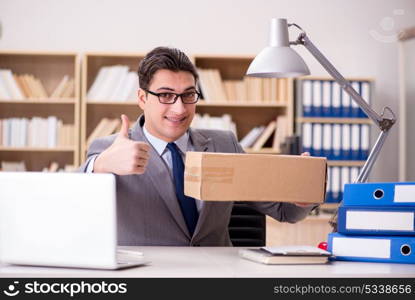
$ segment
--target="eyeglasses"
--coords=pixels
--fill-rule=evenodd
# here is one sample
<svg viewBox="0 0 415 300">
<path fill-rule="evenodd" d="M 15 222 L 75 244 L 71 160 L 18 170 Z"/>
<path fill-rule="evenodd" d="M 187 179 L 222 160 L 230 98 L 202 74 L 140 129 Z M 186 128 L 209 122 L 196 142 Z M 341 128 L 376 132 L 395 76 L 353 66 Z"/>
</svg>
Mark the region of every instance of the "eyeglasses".
<svg viewBox="0 0 415 300">
<path fill-rule="evenodd" d="M 165 104 L 174 104 L 177 100 L 180 97 L 183 104 L 192 104 L 196 103 L 199 99 L 200 97 L 200 93 L 196 91 L 192 91 L 186 92 L 180 94 L 168 92 L 157 93 L 144 89 L 143 90 L 150 94 L 158 97 L 160 103 Z"/>
</svg>

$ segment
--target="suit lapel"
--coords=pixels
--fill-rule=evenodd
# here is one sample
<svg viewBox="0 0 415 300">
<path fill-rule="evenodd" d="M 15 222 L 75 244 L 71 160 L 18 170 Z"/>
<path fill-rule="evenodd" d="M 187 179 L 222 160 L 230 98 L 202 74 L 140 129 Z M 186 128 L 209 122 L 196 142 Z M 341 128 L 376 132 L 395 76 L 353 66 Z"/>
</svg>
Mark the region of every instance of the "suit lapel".
<svg viewBox="0 0 415 300">
<path fill-rule="evenodd" d="M 150 144 L 150 149 L 148 166 L 146 169 L 145 173 L 150 179 L 171 213 L 178 225 L 186 235 L 189 238 L 191 238 L 178 202 L 176 198 L 175 190 L 172 178 L 167 165 L 166 164 L 163 159 L 151 145 L 146 138 L 142 128 L 144 121 L 144 116 L 140 116 L 131 131 L 130 138 L 133 140 L 146 142 Z M 141 176 L 140 174 L 135 176 Z"/>
</svg>

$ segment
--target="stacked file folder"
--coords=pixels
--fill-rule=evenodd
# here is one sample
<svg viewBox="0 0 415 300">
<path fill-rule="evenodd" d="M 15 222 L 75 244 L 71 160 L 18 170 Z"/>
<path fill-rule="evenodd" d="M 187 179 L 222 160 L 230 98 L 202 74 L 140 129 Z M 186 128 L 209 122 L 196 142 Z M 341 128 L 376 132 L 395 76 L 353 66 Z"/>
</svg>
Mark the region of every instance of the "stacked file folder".
<svg viewBox="0 0 415 300">
<path fill-rule="evenodd" d="M 367 118 L 364 112 L 338 84 L 333 80 L 303 80 L 302 85 L 302 101 L 303 117 L 333 117 L 356 118 Z M 362 97 L 366 101 L 370 104 L 370 81 L 351 81 L 352 86 Z"/>
<path fill-rule="evenodd" d="M 369 154 L 370 138 L 370 126 L 367 124 L 340 124 L 302 123 L 302 141 L 303 151 L 307 151 L 313 156 L 324 156 L 331 160 L 366 160 Z"/>
<path fill-rule="evenodd" d="M 329 234 L 328 241 L 328 250 L 335 256 L 337 260 L 404 263 L 415 263 L 415 182 L 401 182 L 399 183 L 358 183 L 345 185 L 343 203 L 339 208 L 338 215 L 338 232 Z"/>
<path fill-rule="evenodd" d="M 333 166 L 329 166 L 327 176 L 327 183 L 326 196 L 325 203 L 339 203 L 343 198 L 343 188 L 347 183 L 355 182 L 358 177 L 360 171 L 360 167 Z"/>
</svg>

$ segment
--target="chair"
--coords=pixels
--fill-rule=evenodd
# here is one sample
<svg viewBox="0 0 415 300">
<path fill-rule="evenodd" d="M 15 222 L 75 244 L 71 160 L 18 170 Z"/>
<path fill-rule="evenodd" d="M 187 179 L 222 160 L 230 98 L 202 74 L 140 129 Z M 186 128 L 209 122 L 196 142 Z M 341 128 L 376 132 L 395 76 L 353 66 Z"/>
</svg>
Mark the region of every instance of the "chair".
<svg viewBox="0 0 415 300">
<path fill-rule="evenodd" d="M 265 222 L 265 215 L 258 212 L 243 202 L 235 202 L 233 208 L 229 225 L 229 230 L 230 238 L 232 242 L 233 246 L 265 246 L 266 229 Z"/>
</svg>

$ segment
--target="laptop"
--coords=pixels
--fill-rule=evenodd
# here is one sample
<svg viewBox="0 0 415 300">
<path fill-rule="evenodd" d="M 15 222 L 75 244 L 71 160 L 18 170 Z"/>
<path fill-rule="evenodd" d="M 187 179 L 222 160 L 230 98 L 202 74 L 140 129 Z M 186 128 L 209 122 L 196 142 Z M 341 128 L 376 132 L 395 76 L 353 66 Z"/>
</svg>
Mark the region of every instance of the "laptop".
<svg viewBox="0 0 415 300">
<path fill-rule="evenodd" d="M 24 172 L 0 172 L 0 262 L 4 263 L 24 265 L 41 266 L 88 268 L 97 269 L 117 269 L 142 265 L 147 263 L 138 251 L 122 250 L 123 254 L 117 254 L 116 185 L 115 175 L 110 174 L 58 173 Z M 131 260 L 121 260 L 127 257 Z"/>
</svg>

